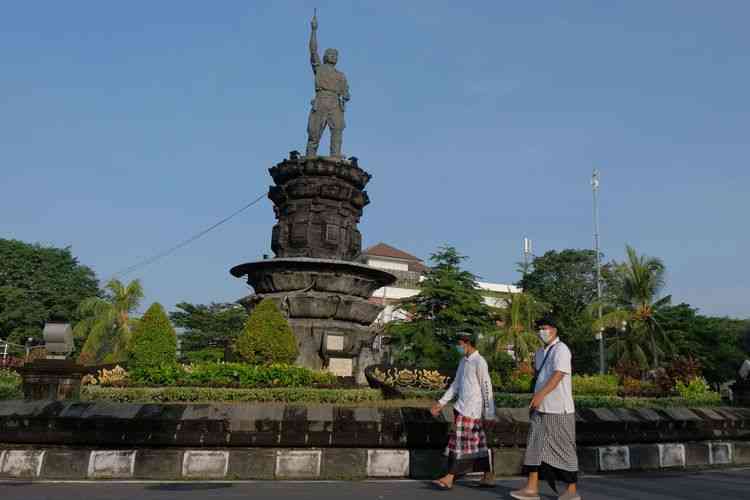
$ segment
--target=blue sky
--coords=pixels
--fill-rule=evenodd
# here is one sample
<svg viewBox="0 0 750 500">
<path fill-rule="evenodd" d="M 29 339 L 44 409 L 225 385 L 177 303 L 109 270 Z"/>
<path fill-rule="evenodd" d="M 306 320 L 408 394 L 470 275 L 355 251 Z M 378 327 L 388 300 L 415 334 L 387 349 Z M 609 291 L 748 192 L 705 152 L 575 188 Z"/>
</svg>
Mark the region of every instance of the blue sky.
<svg viewBox="0 0 750 500">
<path fill-rule="evenodd" d="M 663 258 L 668 267 L 668 292 L 710 314 L 750 317 L 750 233 L 748 226 L 750 87 L 750 3 L 740 1 L 480 2 L 334 2 L 161 1 L 89 2 L 16 2 L 5 5 L 0 21 L 0 117 L 0 237 L 72 247 L 74 253 L 102 278 L 172 245 L 220 219 L 266 191 L 270 181 L 266 170 L 293 149 L 303 149 L 312 83 L 307 50 L 310 14 L 318 6 L 320 47 L 336 46 L 352 92 L 343 149 L 374 175 L 361 228 L 367 245 L 383 241 L 423 257 L 448 242 L 470 257 L 468 267 L 487 281 L 514 282 L 524 235 L 533 239 L 535 252 L 592 246 L 592 206 L 589 179 L 594 166 L 602 170 L 601 209 L 602 247 L 607 259 L 623 259 L 626 242 L 647 254 Z M 150 303 L 229 301 L 246 294 L 247 286 L 227 273 L 231 266 L 270 253 L 271 203 L 267 200 L 175 254 L 126 278 L 142 278 Z"/>
</svg>

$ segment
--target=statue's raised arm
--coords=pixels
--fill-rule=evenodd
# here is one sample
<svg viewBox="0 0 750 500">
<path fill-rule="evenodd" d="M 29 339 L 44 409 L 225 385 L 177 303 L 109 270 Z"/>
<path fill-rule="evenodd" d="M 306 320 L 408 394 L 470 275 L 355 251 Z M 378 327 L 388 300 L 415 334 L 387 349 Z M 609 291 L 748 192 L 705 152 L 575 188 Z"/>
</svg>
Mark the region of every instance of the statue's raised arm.
<svg viewBox="0 0 750 500">
<path fill-rule="evenodd" d="M 318 51 L 317 36 L 316 36 L 318 25 L 317 18 L 315 14 L 314 15 L 311 22 L 311 33 L 309 45 L 310 53 L 310 59 L 313 70 L 315 72 L 317 68 L 321 63 Z"/>
</svg>

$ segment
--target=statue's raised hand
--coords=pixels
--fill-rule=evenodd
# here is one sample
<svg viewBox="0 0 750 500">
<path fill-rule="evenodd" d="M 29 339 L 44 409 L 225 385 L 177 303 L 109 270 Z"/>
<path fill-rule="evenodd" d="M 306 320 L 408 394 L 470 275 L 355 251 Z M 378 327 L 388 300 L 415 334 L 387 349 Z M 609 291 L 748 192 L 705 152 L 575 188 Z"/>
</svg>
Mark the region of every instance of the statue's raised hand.
<svg viewBox="0 0 750 500">
<path fill-rule="evenodd" d="M 318 23 L 316 15 L 314 15 L 311 22 L 311 29 L 314 31 L 316 31 L 318 27 Z"/>
</svg>

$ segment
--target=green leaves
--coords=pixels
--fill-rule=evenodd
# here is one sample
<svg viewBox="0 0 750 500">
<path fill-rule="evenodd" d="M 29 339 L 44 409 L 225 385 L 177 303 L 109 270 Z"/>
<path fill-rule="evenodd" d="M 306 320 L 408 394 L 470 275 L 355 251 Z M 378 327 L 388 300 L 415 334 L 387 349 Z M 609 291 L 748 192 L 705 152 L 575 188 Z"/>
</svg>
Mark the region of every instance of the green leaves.
<svg viewBox="0 0 750 500">
<path fill-rule="evenodd" d="M 297 340 L 289 324 L 271 299 L 264 299 L 254 308 L 246 323 L 244 331 L 236 340 L 234 346 L 235 352 L 245 361 L 252 364 L 293 363 L 299 354 Z"/>
<path fill-rule="evenodd" d="M 157 367 L 176 362 L 176 334 L 163 307 L 159 303 L 155 303 L 150 306 L 133 331 L 128 347 L 128 354 L 130 365 L 135 368 L 142 368 Z"/>
<path fill-rule="evenodd" d="M 223 347 L 233 342 L 241 333 L 248 318 L 245 308 L 235 303 L 192 304 L 183 302 L 176 305 L 178 310 L 170 313 L 170 318 L 176 327 L 181 327 L 185 331 L 180 335 L 182 352 L 188 354 L 192 352 L 211 347 Z"/>
</svg>

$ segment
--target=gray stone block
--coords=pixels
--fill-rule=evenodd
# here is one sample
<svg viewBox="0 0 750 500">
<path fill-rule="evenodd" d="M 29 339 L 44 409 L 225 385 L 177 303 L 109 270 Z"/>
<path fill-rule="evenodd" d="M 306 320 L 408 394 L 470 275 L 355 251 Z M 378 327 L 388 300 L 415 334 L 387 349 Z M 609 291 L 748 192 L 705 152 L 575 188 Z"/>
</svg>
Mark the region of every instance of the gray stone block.
<svg viewBox="0 0 750 500">
<path fill-rule="evenodd" d="M 631 466 L 630 461 L 630 451 L 628 446 L 611 446 L 609 447 L 602 447 L 598 449 L 599 453 L 598 459 L 600 470 L 606 472 L 614 471 L 629 470 Z"/>
<path fill-rule="evenodd" d="M 228 477 L 232 479 L 263 480 L 274 480 L 276 457 L 276 450 L 265 448 L 254 448 L 256 449 L 236 450 L 230 451 L 229 462 Z"/>
<path fill-rule="evenodd" d="M 411 450 L 409 453 L 409 476 L 414 479 L 433 479 L 442 476 L 445 472 L 446 458 L 441 450 L 426 450 Z"/>
<path fill-rule="evenodd" d="M 197 479 L 221 479 L 227 476 L 229 457 L 229 451 L 199 450 L 189 450 L 184 452 L 182 466 L 182 475 L 184 478 Z"/>
<path fill-rule="evenodd" d="M 363 479 L 367 477 L 367 454 L 365 449 L 341 449 L 330 448 L 323 450 L 322 461 L 321 479 L 332 480 L 350 480 Z"/>
<path fill-rule="evenodd" d="M 29 478 L 38 477 L 41 472 L 45 451 L 39 450 L 6 450 L 2 458 L 2 463 L 0 463 L 0 476 L 20 477 Z"/>
<path fill-rule="evenodd" d="M 695 443 L 689 443 L 685 444 L 685 456 L 686 466 L 691 467 L 701 467 L 710 465 L 710 446 L 706 443 L 697 442 Z"/>
<path fill-rule="evenodd" d="M 729 465 L 733 463 L 733 445 L 729 442 L 709 442 L 710 458 L 710 465 Z"/>
<path fill-rule="evenodd" d="M 685 444 L 659 444 L 660 464 L 662 468 L 686 467 L 685 448 Z"/>
<path fill-rule="evenodd" d="M 396 478 L 409 477 L 409 467 L 410 459 L 408 450 L 368 450 L 367 473 L 370 478 Z"/>
<path fill-rule="evenodd" d="M 632 470 L 656 470 L 660 468 L 660 454 L 658 446 L 654 445 L 629 445 L 630 453 L 630 464 Z"/>
<path fill-rule="evenodd" d="M 320 477 L 321 470 L 322 454 L 321 450 L 278 450 L 276 457 L 276 469 L 275 474 L 277 479 L 314 479 Z"/>
<path fill-rule="evenodd" d="M 90 455 L 87 474 L 88 477 L 94 479 L 119 479 L 132 478 L 134 474 L 134 467 L 136 455 L 136 451 L 130 450 L 106 450 L 104 451 L 92 451 Z"/>
<path fill-rule="evenodd" d="M 90 450 L 61 449 L 53 449 L 46 451 L 43 463 L 41 475 L 44 479 L 85 479 L 87 476 L 90 457 Z"/>
<path fill-rule="evenodd" d="M 515 476 L 520 474 L 522 469 L 525 450 L 520 448 L 497 448 L 492 450 L 493 468 L 495 476 L 502 477 Z"/>
<path fill-rule="evenodd" d="M 134 471 L 134 477 L 145 479 L 179 479 L 181 475 L 183 452 L 180 450 L 156 449 L 144 449 L 137 452 Z"/>
<path fill-rule="evenodd" d="M 737 441 L 733 442 L 734 454 L 734 463 L 738 465 L 746 465 L 750 464 L 750 442 L 743 442 Z"/>
<path fill-rule="evenodd" d="M 599 472 L 599 455 L 598 448 L 592 447 L 578 447 L 577 452 L 579 464 L 579 470 L 588 473 L 594 473 Z"/>
</svg>

